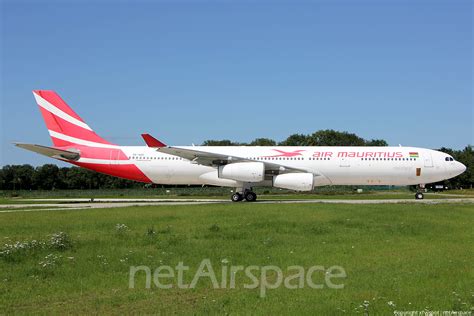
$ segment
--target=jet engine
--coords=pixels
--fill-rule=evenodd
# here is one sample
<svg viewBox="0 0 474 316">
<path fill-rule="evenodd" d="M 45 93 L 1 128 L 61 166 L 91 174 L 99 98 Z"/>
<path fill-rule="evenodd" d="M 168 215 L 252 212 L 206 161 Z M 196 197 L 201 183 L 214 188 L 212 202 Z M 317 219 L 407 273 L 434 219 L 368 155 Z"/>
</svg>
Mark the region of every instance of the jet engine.
<svg viewBox="0 0 474 316">
<path fill-rule="evenodd" d="M 228 179 L 240 181 L 245 182 L 260 182 L 264 180 L 265 174 L 265 170 L 264 163 L 260 162 L 242 162 L 238 163 L 233 163 L 225 165 L 219 166 L 218 171 L 218 177 L 224 179 Z"/>
<path fill-rule="evenodd" d="M 314 177 L 312 173 L 288 173 L 274 176 L 273 181 L 273 185 L 274 187 L 287 189 L 299 191 L 312 191 L 314 182 Z"/>
</svg>

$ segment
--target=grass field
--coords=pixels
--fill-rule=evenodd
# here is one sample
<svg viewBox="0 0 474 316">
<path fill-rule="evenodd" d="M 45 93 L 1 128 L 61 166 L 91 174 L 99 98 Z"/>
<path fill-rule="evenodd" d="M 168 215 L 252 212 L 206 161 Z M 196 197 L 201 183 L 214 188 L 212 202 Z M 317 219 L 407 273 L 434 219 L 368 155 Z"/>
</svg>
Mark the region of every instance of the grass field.
<svg viewBox="0 0 474 316">
<path fill-rule="evenodd" d="M 98 198 L 155 198 L 180 197 L 185 198 L 204 197 L 229 198 L 232 188 L 216 187 L 195 187 L 144 188 L 124 189 L 106 189 L 84 190 L 50 190 L 46 191 L 40 190 L 0 190 L 0 198 L 89 198 L 93 197 Z M 255 188 L 255 192 L 260 195 L 270 196 L 273 195 L 289 195 L 308 196 L 317 195 L 321 196 L 342 195 L 370 195 L 380 193 L 412 193 L 405 187 L 401 187 L 389 189 L 386 187 L 363 187 L 364 192 L 362 194 L 356 193 L 353 187 L 349 186 L 326 186 L 316 188 L 313 192 L 303 193 L 296 193 L 293 191 L 267 187 Z"/>
<path fill-rule="evenodd" d="M 439 193 L 447 195 L 452 194 L 461 195 L 470 196 L 474 196 L 474 189 L 465 189 L 461 190 L 450 190 L 442 192 Z"/>
<path fill-rule="evenodd" d="M 168 193 L 162 189 L 100 190 L 68 190 L 46 191 L 0 191 L 0 204 L 31 204 L 52 203 L 48 201 L 33 201 L 32 199 L 80 198 L 114 198 L 135 199 L 145 198 L 168 199 L 230 199 L 230 189 L 222 188 L 208 188 L 191 188 L 187 189 L 181 188 L 170 189 Z M 296 200 L 319 199 L 363 200 L 386 199 L 401 199 L 414 200 L 414 193 L 404 188 L 388 190 L 369 190 L 359 193 L 347 189 L 333 189 L 328 187 L 321 190 L 316 189 L 315 191 L 307 193 L 299 193 L 288 191 L 271 190 L 261 189 L 255 191 L 258 193 L 258 200 Z M 429 193 L 425 194 L 425 199 L 464 198 L 470 198 L 474 197 L 474 190 L 469 189 L 465 190 L 456 190 L 437 193 Z M 55 202 L 58 203 L 71 203 L 66 201 Z"/>
<path fill-rule="evenodd" d="M 4 245 L 0 263 L 0 313 L 152 313 L 295 314 L 387 314 L 400 310 L 451 310 L 470 311 L 474 305 L 474 209 L 472 205 L 430 205 L 408 204 L 395 205 L 253 204 L 240 203 L 184 206 L 161 206 L 72 211 L 0 213 L 0 236 L 3 244 L 25 243 L 6 254 Z M 236 273 L 236 289 L 213 289 L 208 278 L 198 281 L 196 289 L 158 289 L 155 285 L 146 290 L 144 274 L 137 274 L 135 289 L 129 289 L 129 266 L 147 265 L 153 270 L 162 265 L 175 266 L 181 261 L 191 269 L 185 276 L 186 283 L 190 282 L 201 261 L 207 257 L 219 273 L 224 265 L 276 265 L 285 271 L 288 266 L 298 265 L 308 268 L 315 265 L 344 267 L 347 276 L 342 282 L 344 289 L 280 288 L 267 290 L 266 297 L 261 297 L 258 289 L 244 289 L 245 275 Z M 51 234 L 65 231 L 68 236 L 51 244 Z M 315 280 L 324 279 L 323 275 L 314 274 Z M 117 228 L 116 224 L 125 224 L 127 228 Z"/>
</svg>

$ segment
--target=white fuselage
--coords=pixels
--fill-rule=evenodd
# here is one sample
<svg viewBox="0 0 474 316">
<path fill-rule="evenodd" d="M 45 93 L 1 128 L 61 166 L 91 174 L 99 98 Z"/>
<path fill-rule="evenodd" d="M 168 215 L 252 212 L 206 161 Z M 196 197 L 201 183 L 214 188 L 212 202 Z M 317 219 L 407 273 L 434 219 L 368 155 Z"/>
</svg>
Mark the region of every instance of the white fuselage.
<svg viewBox="0 0 474 316">
<path fill-rule="evenodd" d="M 280 165 L 294 168 L 303 169 L 314 174 L 314 186 L 331 185 L 413 185 L 431 183 L 451 178 L 465 171 L 464 165 L 451 159 L 449 155 L 441 152 L 427 149 L 410 147 L 259 147 L 241 146 L 229 147 L 225 146 L 220 147 L 182 146 L 190 149 L 241 157 L 257 161 L 272 162 Z M 242 186 L 241 182 L 219 178 L 217 168 L 198 164 L 183 158 L 159 152 L 149 147 L 133 146 L 119 146 L 128 157 L 154 184 L 205 184 L 234 187 Z M 253 183 L 252 186 L 261 186 L 272 185 L 271 178 L 258 183 Z M 112 159 L 109 164 L 121 163 Z"/>
</svg>

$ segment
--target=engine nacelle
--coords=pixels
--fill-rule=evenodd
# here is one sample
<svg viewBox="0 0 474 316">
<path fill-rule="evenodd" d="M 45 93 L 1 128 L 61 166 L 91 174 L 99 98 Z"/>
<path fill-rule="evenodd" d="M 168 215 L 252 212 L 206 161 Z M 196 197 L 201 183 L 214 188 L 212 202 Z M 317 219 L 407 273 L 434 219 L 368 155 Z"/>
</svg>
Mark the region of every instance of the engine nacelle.
<svg viewBox="0 0 474 316">
<path fill-rule="evenodd" d="M 314 177 L 312 173 L 289 173 L 287 174 L 283 174 L 274 176 L 273 181 L 273 185 L 274 187 L 287 189 L 299 191 L 312 191 L 314 182 Z"/>
<path fill-rule="evenodd" d="M 221 166 L 219 166 L 218 171 L 218 176 L 219 178 L 235 180 L 245 182 L 260 182 L 264 180 L 265 174 L 265 170 L 264 163 L 260 162 L 242 162 L 240 163 L 233 163 Z"/>
</svg>

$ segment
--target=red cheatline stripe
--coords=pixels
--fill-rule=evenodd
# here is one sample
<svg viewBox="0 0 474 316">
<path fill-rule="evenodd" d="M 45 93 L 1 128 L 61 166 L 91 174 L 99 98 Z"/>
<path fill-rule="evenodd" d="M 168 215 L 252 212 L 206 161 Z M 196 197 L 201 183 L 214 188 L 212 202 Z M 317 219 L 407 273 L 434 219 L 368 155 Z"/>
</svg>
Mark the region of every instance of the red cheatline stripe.
<svg viewBox="0 0 474 316">
<path fill-rule="evenodd" d="M 89 163 L 71 162 L 72 164 L 92 170 L 103 173 L 122 178 L 127 179 L 148 183 L 152 183 L 152 181 L 137 167 L 133 164 L 121 165 L 117 165 L 95 164 Z"/>
</svg>

